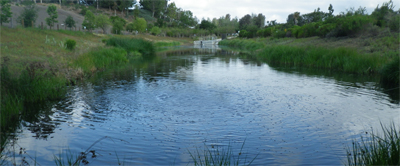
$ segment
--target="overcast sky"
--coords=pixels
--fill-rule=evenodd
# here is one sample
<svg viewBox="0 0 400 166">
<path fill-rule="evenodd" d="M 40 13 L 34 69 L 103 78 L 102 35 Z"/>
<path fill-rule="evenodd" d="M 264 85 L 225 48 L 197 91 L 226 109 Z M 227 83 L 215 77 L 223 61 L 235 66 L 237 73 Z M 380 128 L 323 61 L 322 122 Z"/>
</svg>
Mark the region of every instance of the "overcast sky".
<svg viewBox="0 0 400 166">
<path fill-rule="evenodd" d="M 368 13 L 371 14 L 378 4 L 380 5 L 384 2 L 388 2 L 390 0 L 170 0 L 170 3 L 175 2 L 176 6 L 186 10 L 190 10 L 200 20 L 203 18 L 218 18 L 229 13 L 233 19 L 236 15 L 239 19 L 245 15 L 254 13 L 257 14 L 261 13 L 266 16 L 266 20 L 277 20 L 278 23 L 286 23 L 286 19 L 288 15 L 297 11 L 301 14 L 309 13 L 320 7 L 320 11 L 328 12 L 329 4 L 332 4 L 334 11 L 334 16 L 352 7 L 358 9 L 359 6 L 366 7 Z M 394 0 L 395 10 L 398 10 L 400 6 L 400 0 Z"/>
</svg>

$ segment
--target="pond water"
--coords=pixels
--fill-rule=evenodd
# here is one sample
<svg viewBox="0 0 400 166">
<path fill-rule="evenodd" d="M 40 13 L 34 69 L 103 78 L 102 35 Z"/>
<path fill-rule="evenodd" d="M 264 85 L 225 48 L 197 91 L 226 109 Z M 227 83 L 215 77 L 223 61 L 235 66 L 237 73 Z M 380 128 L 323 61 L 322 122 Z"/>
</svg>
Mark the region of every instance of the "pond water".
<svg viewBox="0 0 400 166">
<path fill-rule="evenodd" d="M 60 101 L 48 102 L 30 107 L 32 114 L 22 117 L 21 125 L 10 137 L 2 153 L 7 157 L 7 164 L 37 161 L 41 165 L 54 165 L 54 155 L 66 155 L 68 150 L 75 155 L 85 151 L 94 150 L 96 156 L 88 155 L 87 159 L 90 165 L 180 165 L 193 164 L 190 152 L 195 154 L 197 150 L 202 153 L 205 148 L 213 151 L 231 148 L 233 155 L 237 157 L 243 144 L 240 163 L 247 163 L 254 158 L 253 165 L 338 165 L 346 163 L 346 148 L 351 142 L 367 132 L 380 129 L 380 121 L 384 124 L 394 123 L 398 126 L 400 121 L 399 100 L 384 89 L 377 87 L 377 78 L 368 76 L 362 76 L 310 69 L 303 69 L 280 66 L 274 66 L 248 59 L 245 55 L 213 48 L 211 49 L 189 49 L 160 53 L 156 58 L 137 67 L 103 74 L 86 83 L 70 87 L 66 98 Z"/>
</svg>

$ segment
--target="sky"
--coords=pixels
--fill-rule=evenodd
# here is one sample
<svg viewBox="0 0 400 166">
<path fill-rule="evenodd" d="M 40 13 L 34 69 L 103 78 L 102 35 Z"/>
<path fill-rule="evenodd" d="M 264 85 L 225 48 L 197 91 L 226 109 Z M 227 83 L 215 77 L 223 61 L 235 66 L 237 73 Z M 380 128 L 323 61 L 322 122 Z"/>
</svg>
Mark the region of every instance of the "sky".
<svg viewBox="0 0 400 166">
<path fill-rule="evenodd" d="M 286 23 L 286 19 L 288 15 L 297 11 L 301 14 L 304 14 L 312 12 L 319 7 L 321 11 L 328 12 L 329 5 L 332 4 L 334 11 L 334 16 L 353 7 L 357 10 L 360 6 L 365 7 L 370 15 L 379 3 L 379 5 L 390 0 L 170 0 L 169 3 L 174 2 L 178 8 L 192 11 L 194 15 L 200 20 L 203 18 L 218 18 L 229 13 L 233 19 L 236 15 L 239 19 L 248 14 L 257 14 L 261 13 L 266 16 L 266 20 L 277 20 L 278 23 Z M 395 10 L 398 10 L 400 6 L 400 0 L 394 0 Z"/>
</svg>

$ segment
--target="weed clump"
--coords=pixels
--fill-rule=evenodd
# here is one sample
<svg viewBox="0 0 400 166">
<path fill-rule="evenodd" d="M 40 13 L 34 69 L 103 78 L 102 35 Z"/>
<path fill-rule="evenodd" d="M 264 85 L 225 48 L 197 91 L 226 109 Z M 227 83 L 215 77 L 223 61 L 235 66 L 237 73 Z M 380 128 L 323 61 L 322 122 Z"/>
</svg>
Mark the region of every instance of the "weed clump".
<svg viewBox="0 0 400 166">
<path fill-rule="evenodd" d="M 147 41 L 142 39 L 138 39 L 120 38 L 111 38 L 106 41 L 106 45 L 108 46 L 112 46 L 122 48 L 128 52 L 128 53 L 136 51 L 140 53 L 144 56 L 153 56 L 155 52 L 155 49 L 152 42 Z"/>
<path fill-rule="evenodd" d="M 384 86 L 393 88 L 398 87 L 400 86 L 400 76 L 399 78 L 400 72 L 400 58 L 398 57 L 395 58 L 395 59 L 384 66 L 383 67 L 380 72 L 381 74 L 381 84 Z"/>
<path fill-rule="evenodd" d="M 394 124 L 388 127 L 384 127 L 381 123 L 381 125 L 383 132 L 383 136 L 378 136 L 372 132 L 369 137 L 365 138 L 361 136 L 361 142 L 355 141 L 352 142 L 352 148 L 347 148 L 347 157 L 348 165 L 354 166 L 359 165 L 400 165 L 400 135 Z"/>
<path fill-rule="evenodd" d="M 65 43 L 67 49 L 72 50 L 74 50 L 76 45 L 76 41 L 71 39 L 67 39 Z"/>
</svg>

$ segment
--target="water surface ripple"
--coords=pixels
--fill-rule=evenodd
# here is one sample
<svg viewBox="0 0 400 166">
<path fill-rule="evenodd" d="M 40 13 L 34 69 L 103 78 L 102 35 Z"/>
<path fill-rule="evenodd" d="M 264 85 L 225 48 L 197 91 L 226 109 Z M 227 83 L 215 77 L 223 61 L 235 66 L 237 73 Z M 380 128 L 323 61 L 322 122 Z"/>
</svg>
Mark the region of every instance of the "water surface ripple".
<svg viewBox="0 0 400 166">
<path fill-rule="evenodd" d="M 268 65 L 232 55 L 219 55 L 211 54 L 190 54 L 175 56 L 171 55 L 163 56 L 159 62 L 149 64 L 147 68 L 142 68 L 123 78 L 105 78 L 98 81 L 77 86 L 71 88 L 66 99 L 47 106 L 40 107 L 39 120 L 33 122 L 23 121 L 21 129 L 17 131 L 17 144 L 22 147 L 42 165 L 53 165 L 53 155 L 67 148 L 76 153 L 84 151 L 98 139 L 108 135 L 109 139 L 104 139 L 92 147 L 98 153 L 98 157 L 88 160 L 93 165 L 115 165 L 119 162 L 129 165 L 187 165 L 191 160 L 188 151 L 202 150 L 206 146 L 212 150 L 232 146 L 236 156 L 245 140 L 243 152 L 249 161 L 258 154 L 253 165 L 334 165 L 343 164 L 345 160 L 345 147 L 355 138 L 372 128 L 379 129 L 381 122 L 388 125 L 391 121 L 398 124 L 400 120 L 399 105 L 392 102 L 388 95 L 378 90 L 374 81 L 342 81 L 326 75 L 310 75 L 291 69 L 284 71 Z M 8 150 L 12 149 L 9 144 Z"/>
</svg>

